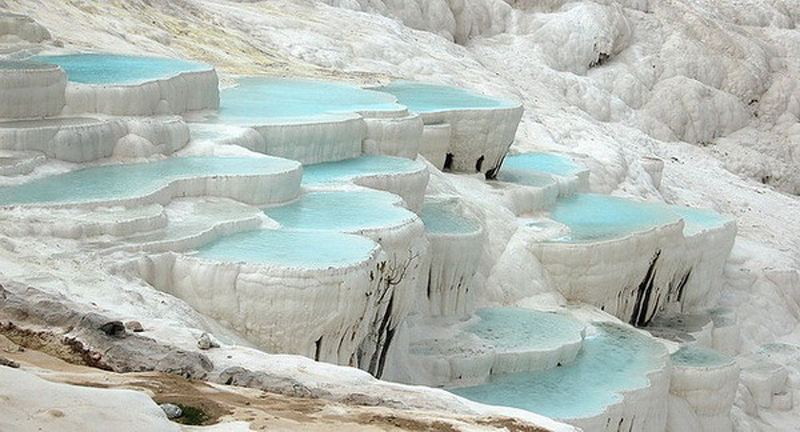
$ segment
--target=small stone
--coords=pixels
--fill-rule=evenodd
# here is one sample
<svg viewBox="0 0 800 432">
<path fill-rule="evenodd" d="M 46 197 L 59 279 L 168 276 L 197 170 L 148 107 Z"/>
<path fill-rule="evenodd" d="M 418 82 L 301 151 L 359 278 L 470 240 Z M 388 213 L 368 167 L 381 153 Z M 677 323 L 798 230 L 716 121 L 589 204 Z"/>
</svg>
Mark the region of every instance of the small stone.
<svg viewBox="0 0 800 432">
<path fill-rule="evenodd" d="M 0 366 L 6 366 L 12 368 L 19 368 L 20 365 L 16 362 L 7 358 L 0 356 Z"/>
<path fill-rule="evenodd" d="M 129 330 L 133 332 L 142 332 L 145 330 L 144 329 L 140 322 L 136 321 L 130 321 L 125 324 L 125 327 Z"/>
<path fill-rule="evenodd" d="M 166 415 L 168 419 L 172 420 L 181 417 L 183 414 L 181 408 L 177 405 L 165 403 L 160 405 L 160 407 Z"/>
<path fill-rule="evenodd" d="M 121 321 L 110 321 L 105 323 L 98 328 L 108 335 L 114 337 L 120 337 L 124 336 L 126 332 L 125 327 Z"/>
<path fill-rule="evenodd" d="M 212 348 L 216 348 L 220 347 L 219 343 L 215 341 L 211 335 L 207 333 L 203 333 L 200 337 L 197 343 L 198 347 L 203 350 L 207 350 Z"/>
</svg>

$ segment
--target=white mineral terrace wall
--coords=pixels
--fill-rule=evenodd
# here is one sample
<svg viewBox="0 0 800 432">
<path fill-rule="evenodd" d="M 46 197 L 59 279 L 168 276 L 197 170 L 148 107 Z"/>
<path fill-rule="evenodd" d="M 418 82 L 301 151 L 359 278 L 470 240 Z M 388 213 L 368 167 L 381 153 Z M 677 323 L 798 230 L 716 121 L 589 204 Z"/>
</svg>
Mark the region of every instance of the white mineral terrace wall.
<svg viewBox="0 0 800 432">
<path fill-rule="evenodd" d="M 474 232 L 459 234 L 427 234 L 429 245 L 429 252 L 423 268 L 421 291 L 419 298 L 420 307 L 423 313 L 430 316 L 465 316 L 472 312 L 473 308 L 474 288 L 473 279 L 481 257 L 484 238 L 484 233 L 482 227 Z"/>
<path fill-rule="evenodd" d="M 262 264 L 211 261 L 170 253 L 147 257 L 140 260 L 139 270 L 144 279 L 158 288 L 184 300 L 194 308 L 242 334 L 267 352 L 297 354 L 318 360 L 345 365 L 356 365 L 357 349 L 366 337 L 377 312 L 374 297 L 380 292 L 387 256 L 377 247 L 368 259 L 345 267 L 321 269 L 287 268 Z"/>
<path fill-rule="evenodd" d="M 180 114 L 190 111 L 210 109 L 217 109 L 219 104 L 218 78 L 215 69 L 200 71 L 184 72 L 169 78 L 153 80 L 138 84 L 122 85 L 98 85 L 71 83 L 66 87 L 66 105 L 62 113 L 69 115 L 85 113 L 99 113 L 111 115 L 147 116 L 169 114 Z"/>
<path fill-rule="evenodd" d="M 372 298 L 377 315 L 369 324 L 369 332 L 359 351 L 359 367 L 378 377 L 382 376 L 397 329 L 403 322 L 408 314 L 413 308 L 417 299 L 422 267 L 427 253 L 428 245 L 424 235 L 424 226 L 420 220 L 416 218 L 402 225 L 394 227 L 355 231 L 354 234 L 360 234 L 372 239 L 381 245 L 386 254 L 386 262 L 383 269 L 384 281 Z"/>
<path fill-rule="evenodd" d="M 392 193 L 401 197 L 409 209 L 416 212 L 421 208 L 424 200 L 424 196 L 429 179 L 430 174 L 426 166 L 421 165 L 419 170 L 409 172 L 358 176 L 353 179 L 353 183 L 360 186 Z"/>
<path fill-rule="evenodd" d="M 188 144 L 190 134 L 187 126 L 178 116 L 165 119 L 134 119 L 98 120 L 89 118 L 73 119 L 64 119 L 76 121 L 61 123 L 57 120 L 44 120 L 40 122 L 26 121 L 25 127 L 20 127 L 19 123 L 0 123 L 0 148 L 10 150 L 42 152 L 46 157 L 71 162 L 82 163 L 112 156 L 129 157 L 146 157 L 156 154 L 170 154 Z"/>
<path fill-rule="evenodd" d="M 592 243 L 537 242 L 530 244 L 530 248 L 550 275 L 555 286 L 568 300 L 585 302 L 594 305 L 627 322 L 638 325 L 646 324 L 665 302 L 671 281 L 676 279 L 680 269 L 688 266 L 682 261 L 686 243 L 682 233 L 684 222 L 679 222 L 655 228 L 616 239 Z"/>
<path fill-rule="evenodd" d="M 423 134 L 423 119 L 417 115 L 404 115 L 406 116 L 375 118 L 365 117 L 364 121 L 366 125 L 366 135 L 363 141 L 362 153 L 372 155 L 383 155 L 403 157 L 411 159 L 415 159 L 420 149 L 420 144 Z"/>
<path fill-rule="evenodd" d="M 736 231 L 735 222 L 731 220 L 720 227 L 702 230 L 690 235 L 683 235 L 684 222 L 667 225 L 628 235 L 622 238 L 590 243 L 566 243 L 554 242 L 532 243 L 531 249 L 551 276 L 556 287 L 567 299 L 592 304 L 625 321 L 635 325 L 645 325 L 659 310 L 694 311 L 709 307 L 717 300 L 721 289 L 721 274 L 732 247 Z"/>
<path fill-rule="evenodd" d="M 23 175 L 30 173 L 36 167 L 44 163 L 46 160 L 45 156 L 38 153 L 18 152 L 8 153 L 4 152 L 0 152 L 0 175 L 6 176 Z"/>
<path fill-rule="evenodd" d="M 35 66 L 25 67 L 23 62 L 19 68 L 11 69 L 0 69 L 0 98 L 3 102 L 0 106 L 0 118 L 18 119 L 23 118 L 37 118 L 56 115 L 60 113 L 65 104 L 65 90 L 67 82 L 65 73 L 58 66 L 46 67 Z"/>
<path fill-rule="evenodd" d="M 248 133 L 225 140 L 221 143 L 241 146 L 253 151 L 299 161 L 304 164 L 312 164 L 336 161 L 358 157 L 362 151 L 362 142 L 366 134 L 366 127 L 360 116 L 356 114 L 329 116 L 314 120 L 300 120 L 260 124 L 250 126 L 257 133 Z"/>
<path fill-rule="evenodd" d="M 450 140 L 447 152 L 449 161 L 437 168 L 442 169 L 447 168 L 453 171 L 475 173 L 473 172 L 491 173 L 498 167 L 513 142 L 523 111 L 522 105 L 509 108 L 448 110 L 442 111 L 421 113 L 425 125 L 450 124 Z"/>
<path fill-rule="evenodd" d="M 416 332 L 423 340 L 412 343 L 407 358 L 408 366 L 401 369 L 400 365 L 395 363 L 392 371 L 406 383 L 450 388 L 484 384 L 490 376 L 520 372 L 541 371 L 569 363 L 575 359 L 582 346 L 584 331 L 576 332 L 572 336 L 564 338 L 560 344 L 541 348 L 499 349 L 474 334 L 460 331 L 472 321 L 458 323 L 445 331 L 437 333 L 423 324 Z"/>
<path fill-rule="evenodd" d="M 723 280 L 722 273 L 733 246 L 737 230 L 735 221 L 731 219 L 722 226 L 703 230 L 686 238 L 685 267 L 680 273 L 681 280 L 673 281 L 668 298 L 668 309 L 684 312 L 694 312 L 704 310 L 716 304 L 722 290 Z"/>
<path fill-rule="evenodd" d="M 6 13 L 0 13 L 0 42 L 15 42 L 10 38 L 15 38 L 19 40 L 34 43 L 39 43 L 51 38 L 49 31 L 31 18 L 25 15 Z"/>
<path fill-rule="evenodd" d="M 448 124 L 439 124 L 435 125 L 425 125 L 419 147 L 419 153 L 433 165 L 440 169 L 444 166 L 449 146 L 452 127 Z"/>
<path fill-rule="evenodd" d="M 740 369 L 736 363 L 732 361 L 724 365 L 704 367 L 693 367 L 677 365 L 673 365 L 673 372 L 670 384 L 670 393 L 686 401 L 693 411 L 705 432 L 717 432 L 732 431 L 730 412 L 738 389 Z"/>
<path fill-rule="evenodd" d="M 553 206 L 556 202 L 560 194 L 560 185 L 553 179 L 551 183 L 538 187 L 504 182 L 502 183 L 503 191 L 502 198 L 504 207 L 508 208 L 517 216 L 538 212 Z"/>
</svg>

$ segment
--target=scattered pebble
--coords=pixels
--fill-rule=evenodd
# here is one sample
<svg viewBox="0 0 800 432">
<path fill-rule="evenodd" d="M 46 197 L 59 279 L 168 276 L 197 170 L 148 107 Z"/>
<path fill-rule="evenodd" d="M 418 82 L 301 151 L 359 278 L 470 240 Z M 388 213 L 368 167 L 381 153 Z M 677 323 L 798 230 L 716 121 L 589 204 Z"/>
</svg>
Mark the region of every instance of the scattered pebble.
<svg viewBox="0 0 800 432">
<path fill-rule="evenodd" d="M 197 343 L 198 347 L 203 350 L 207 350 L 212 348 L 216 348 L 220 347 L 219 343 L 215 340 L 213 338 L 209 333 L 203 333 L 200 337 Z"/>
<path fill-rule="evenodd" d="M 168 419 L 172 420 L 181 417 L 183 413 L 180 407 L 176 405 L 166 403 L 159 405 L 160 407 L 165 413 Z"/>
<path fill-rule="evenodd" d="M 125 327 L 129 330 L 133 332 L 142 332 L 145 330 L 144 329 L 141 323 L 137 321 L 130 321 L 125 324 Z"/>
<path fill-rule="evenodd" d="M 102 331 L 108 335 L 114 337 L 119 337 L 123 336 L 126 332 L 125 327 L 121 321 L 109 321 L 98 328 Z"/>
<path fill-rule="evenodd" d="M 21 366 L 16 362 L 14 361 L 1 356 L 0 357 L 0 366 L 6 366 L 12 368 L 18 368 Z"/>
</svg>

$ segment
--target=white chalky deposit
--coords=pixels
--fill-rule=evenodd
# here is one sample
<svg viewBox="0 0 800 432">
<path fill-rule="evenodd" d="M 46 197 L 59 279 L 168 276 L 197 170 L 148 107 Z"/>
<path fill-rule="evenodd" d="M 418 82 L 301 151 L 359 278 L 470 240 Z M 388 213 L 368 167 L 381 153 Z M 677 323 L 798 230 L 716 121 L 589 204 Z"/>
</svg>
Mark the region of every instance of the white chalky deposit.
<svg viewBox="0 0 800 432">
<path fill-rule="evenodd" d="M 339 414 L 355 406 L 380 416 L 393 409 L 467 430 L 487 428 L 574 430 L 543 415 L 592 431 L 770 431 L 796 428 L 800 293 L 800 177 L 797 172 L 800 138 L 800 9 L 795 1 L 724 0 L 650 1 L 371 0 L 118 2 L 1 0 L 0 24 L 0 333 L 80 361 L 121 371 L 152 370 L 313 399 L 315 418 L 331 428 L 356 429 L 363 418 Z M 142 419 L 156 405 L 127 396 L 113 400 L 112 416 L 93 415 L 101 406 L 81 403 L 61 419 L 90 418 L 101 431 L 136 422 L 156 430 L 171 423 Z M 26 419 L 47 401 L 23 397 L 26 385 L 52 394 L 56 389 L 15 378 L 8 395 Z M 203 159 L 232 159 L 223 169 L 176 169 L 182 162 Z M 566 317 L 576 325 L 535 326 L 526 315 Z M 312 428 L 305 414 L 292 419 L 293 428 Z M 199 351 L 204 334 L 221 345 Z M 120 324 L 134 321 L 145 331 L 135 334 Z M 555 173 L 559 160 L 576 168 Z M 421 385 L 407 388 L 374 377 Z M 239 416 L 241 428 L 261 426 Z M 90 429 L 85 422 L 60 427 Z M 261 162 L 275 169 L 249 170 Z"/>
</svg>

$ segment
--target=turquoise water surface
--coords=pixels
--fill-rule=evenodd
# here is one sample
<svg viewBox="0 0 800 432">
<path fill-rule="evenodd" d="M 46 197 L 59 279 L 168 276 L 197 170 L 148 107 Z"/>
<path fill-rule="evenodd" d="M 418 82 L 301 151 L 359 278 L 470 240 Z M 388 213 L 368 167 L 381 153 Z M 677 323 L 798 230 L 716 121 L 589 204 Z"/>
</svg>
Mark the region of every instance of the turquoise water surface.
<svg viewBox="0 0 800 432">
<path fill-rule="evenodd" d="M 422 207 L 420 212 L 420 216 L 425 226 L 426 233 L 433 234 L 466 234 L 476 232 L 480 230 L 480 224 L 474 219 L 463 216 L 458 210 L 457 202 L 451 201 L 440 201 L 438 202 L 425 202 Z"/>
<path fill-rule="evenodd" d="M 322 232 L 279 230 L 256 230 L 230 235 L 201 248 L 195 256 L 206 259 L 224 261 L 259 263 L 288 267 L 319 268 L 338 267 L 360 262 L 370 258 L 379 245 L 366 237 L 330 232 Z"/>
<path fill-rule="evenodd" d="M 500 173 L 502 174 L 506 168 L 510 169 L 543 173 L 556 175 L 564 177 L 575 175 L 580 172 L 585 170 L 583 167 L 573 161 L 570 157 L 553 153 L 536 152 L 508 156 L 504 159 Z"/>
<path fill-rule="evenodd" d="M 382 174 L 409 173 L 424 170 L 425 166 L 420 162 L 404 158 L 385 156 L 362 156 L 356 158 L 339 161 L 309 165 L 304 165 L 303 185 L 308 186 L 344 182 L 360 176 Z"/>
<path fill-rule="evenodd" d="M 558 200 L 555 205 L 550 211 L 550 218 L 565 225 L 570 228 L 570 232 L 567 236 L 554 240 L 561 242 L 587 242 L 603 240 L 620 237 L 639 231 L 680 221 L 680 216 L 664 205 L 644 203 L 622 198 L 595 194 L 576 194 Z"/>
<path fill-rule="evenodd" d="M 634 331 L 612 324 L 598 324 L 599 333 L 586 339 L 581 350 L 574 361 L 563 366 L 542 371 L 493 376 L 488 383 L 480 386 L 453 389 L 449 391 L 473 401 L 522 409 L 560 420 L 588 417 L 602 413 L 606 406 L 622 401 L 621 391 L 642 388 L 648 385 L 647 373 L 663 366 L 664 347 L 653 340 Z"/>
<path fill-rule="evenodd" d="M 400 103 L 406 106 L 412 111 L 421 113 L 445 110 L 468 109 L 509 108 L 517 105 L 509 101 L 487 97 L 480 94 L 456 87 L 410 82 L 395 82 L 375 89 L 393 95 L 395 95 Z"/>
<path fill-rule="evenodd" d="M 225 89 L 221 93 L 219 115 L 216 121 L 233 124 L 256 124 L 260 121 L 279 121 L 283 119 L 317 117 L 329 114 L 351 113 L 359 111 L 391 111 L 403 109 L 392 96 L 378 92 L 365 90 L 351 85 L 307 80 L 253 77 L 240 79 L 237 86 Z"/>
<path fill-rule="evenodd" d="M 497 176 L 497 180 L 505 182 L 540 188 L 551 186 L 555 184 L 555 180 L 549 177 L 536 172 L 513 168 L 510 168 L 503 166 Z"/>
<path fill-rule="evenodd" d="M 671 359 L 674 364 L 683 366 L 704 367 L 712 367 L 725 365 L 733 363 L 733 359 L 715 350 L 693 346 L 684 346 L 671 355 Z"/>
<path fill-rule="evenodd" d="M 500 349 L 508 351 L 522 351 L 527 349 L 542 350 L 563 345 L 566 340 L 571 340 L 579 336 L 584 327 L 582 323 L 560 314 L 548 312 L 517 308 L 486 308 L 477 310 L 475 314 L 480 318 L 478 322 L 467 328 L 466 332 L 472 333 Z"/>
<path fill-rule="evenodd" d="M 684 233 L 690 235 L 709 228 L 718 228 L 731 221 L 731 217 L 707 209 L 699 208 L 694 208 L 674 205 L 668 206 L 670 210 L 678 214 L 684 219 L 685 223 Z"/>
<path fill-rule="evenodd" d="M 297 200 L 289 204 L 265 209 L 264 213 L 286 228 L 293 229 L 343 231 L 352 231 L 400 225 L 416 217 L 414 213 L 395 205 L 401 199 L 396 196 L 385 192 L 367 190 L 351 191 L 309 192 L 304 194 Z"/>
<path fill-rule="evenodd" d="M 265 174 L 286 171 L 297 166 L 295 162 L 284 159 L 272 158 L 228 157 L 186 157 L 184 158 L 172 158 L 152 163 L 108 165 L 93 167 L 47 177 L 19 185 L 0 187 L 0 205 L 9 205 L 39 203 L 79 203 L 139 197 L 152 193 L 174 180 L 185 178 L 216 175 L 244 175 Z"/>
<path fill-rule="evenodd" d="M 76 54 L 41 56 L 33 56 L 31 60 L 58 65 L 66 72 L 69 81 L 84 84 L 133 84 L 158 79 L 168 78 L 186 72 L 210 70 L 211 66 L 197 62 L 191 61 L 157 57 L 134 56 L 107 54 L 84 53 Z"/>
</svg>

